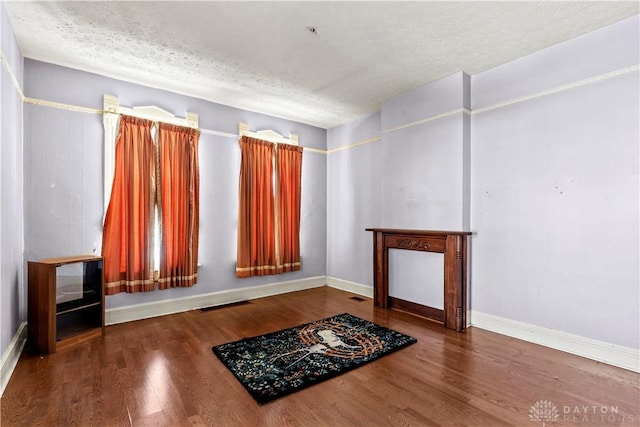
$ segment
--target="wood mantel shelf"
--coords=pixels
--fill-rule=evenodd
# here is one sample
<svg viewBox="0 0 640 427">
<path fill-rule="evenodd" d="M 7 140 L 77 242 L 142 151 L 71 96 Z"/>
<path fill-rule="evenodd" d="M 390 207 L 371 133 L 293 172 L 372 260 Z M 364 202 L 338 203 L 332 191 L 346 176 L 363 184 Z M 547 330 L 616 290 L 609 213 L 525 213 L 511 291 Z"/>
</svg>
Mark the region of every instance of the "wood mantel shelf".
<svg viewBox="0 0 640 427">
<path fill-rule="evenodd" d="M 367 228 L 366 231 L 373 231 L 374 281 L 374 306 L 384 308 L 394 308 L 423 316 L 442 323 L 445 327 L 458 331 L 462 331 L 466 328 L 467 244 L 467 237 L 473 233 L 464 231 L 419 230 L 409 229 Z M 412 302 L 389 296 L 388 273 L 388 252 L 390 248 L 440 253 L 444 253 L 444 310 L 426 306 Z"/>
</svg>

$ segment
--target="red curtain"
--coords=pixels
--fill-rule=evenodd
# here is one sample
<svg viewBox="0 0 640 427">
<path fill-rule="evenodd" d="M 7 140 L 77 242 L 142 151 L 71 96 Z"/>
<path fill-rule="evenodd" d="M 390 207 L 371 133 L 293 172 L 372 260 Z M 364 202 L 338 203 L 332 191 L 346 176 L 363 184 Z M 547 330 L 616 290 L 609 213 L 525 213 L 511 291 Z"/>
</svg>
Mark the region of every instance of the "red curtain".
<svg viewBox="0 0 640 427">
<path fill-rule="evenodd" d="M 300 246 L 299 241 L 302 147 L 283 145 L 276 146 L 272 143 L 244 136 L 240 139 L 241 159 L 239 193 L 239 210 L 236 277 L 245 277 L 258 276 L 300 270 Z"/>
<path fill-rule="evenodd" d="M 243 136 L 240 140 L 241 160 L 239 186 L 239 208 L 236 277 L 246 277 L 273 274 L 276 268 L 275 221 L 275 212 L 273 192 L 273 172 L 274 144 L 261 140 Z"/>
<path fill-rule="evenodd" d="M 299 239 L 300 221 L 301 191 L 302 147 L 282 144 L 276 150 L 277 201 L 278 205 L 279 253 L 279 263 L 283 272 L 300 270 L 300 243 Z"/>
<path fill-rule="evenodd" d="M 195 129 L 160 123 L 158 133 L 158 170 L 157 174 L 158 184 L 158 205 L 160 214 L 161 246 L 158 285 L 159 289 L 166 289 L 172 287 L 189 287 L 196 283 L 197 279 L 199 216 L 199 179 L 198 146 L 200 132 Z"/>
<path fill-rule="evenodd" d="M 152 237 L 155 196 L 155 190 L 153 186 L 153 178 L 155 173 L 154 146 L 151 134 L 152 121 L 121 115 L 118 138 L 116 142 L 115 169 L 112 191 L 104 223 L 102 250 L 106 288 L 105 292 L 109 295 L 124 292 L 150 291 L 154 289 L 152 265 Z"/>
</svg>

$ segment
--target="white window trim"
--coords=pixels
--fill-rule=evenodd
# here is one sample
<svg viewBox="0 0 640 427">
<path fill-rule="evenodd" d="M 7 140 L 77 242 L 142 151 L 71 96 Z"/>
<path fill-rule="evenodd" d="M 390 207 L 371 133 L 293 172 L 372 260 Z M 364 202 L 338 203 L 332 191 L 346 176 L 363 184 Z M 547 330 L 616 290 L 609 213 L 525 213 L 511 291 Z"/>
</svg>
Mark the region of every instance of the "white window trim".
<svg viewBox="0 0 640 427">
<path fill-rule="evenodd" d="M 187 112 L 184 118 L 175 116 L 171 113 L 156 106 L 125 107 L 120 105 L 118 97 L 110 95 L 104 94 L 103 101 L 103 122 L 105 130 L 104 149 L 104 175 L 103 184 L 104 188 L 103 221 L 109 204 L 115 169 L 115 147 L 119 126 L 119 116 L 122 114 L 154 121 L 178 125 L 197 129 L 199 125 L 199 117 L 197 113 Z"/>
<path fill-rule="evenodd" d="M 290 134 L 289 139 L 272 130 L 252 131 L 249 130 L 249 126 L 247 123 L 239 122 L 238 127 L 239 137 L 246 136 L 267 141 L 278 144 L 287 144 L 297 146 L 299 146 L 298 135 L 294 134 Z"/>
</svg>

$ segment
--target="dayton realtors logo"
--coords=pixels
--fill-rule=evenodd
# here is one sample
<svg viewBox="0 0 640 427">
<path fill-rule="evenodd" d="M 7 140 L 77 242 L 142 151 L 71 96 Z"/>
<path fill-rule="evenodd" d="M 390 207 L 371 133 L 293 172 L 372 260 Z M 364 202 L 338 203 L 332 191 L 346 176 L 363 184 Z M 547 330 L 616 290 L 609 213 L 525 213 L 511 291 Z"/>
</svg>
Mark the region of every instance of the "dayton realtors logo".
<svg viewBox="0 0 640 427">
<path fill-rule="evenodd" d="M 559 416 L 559 413 L 557 408 L 551 401 L 541 400 L 532 405 L 529 411 L 529 420 L 536 422 L 542 422 L 542 426 L 545 427 L 547 422 L 552 422 L 558 420 Z"/>
<path fill-rule="evenodd" d="M 529 410 L 529 419 L 533 422 L 542 422 L 543 427 L 549 422 L 562 421 L 563 423 L 578 424 L 582 425 L 591 423 L 598 425 L 628 423 L 640 423 L 640 416 L 636 415 L 620 414 L 618 406 L 572 405 L 564 405 L 559 408 L 551 401 L 541 400 L 531 406 Z"/>
</svg>

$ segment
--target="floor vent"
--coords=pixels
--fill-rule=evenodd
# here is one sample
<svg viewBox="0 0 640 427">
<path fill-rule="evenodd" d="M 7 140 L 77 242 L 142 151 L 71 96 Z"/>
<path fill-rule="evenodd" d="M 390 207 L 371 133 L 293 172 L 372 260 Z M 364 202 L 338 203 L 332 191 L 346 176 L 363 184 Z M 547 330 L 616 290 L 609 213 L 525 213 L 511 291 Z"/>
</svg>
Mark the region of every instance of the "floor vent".
<svg viewBox="0 0 640 427">
<path fill-rule="evenodd" d="M 198 309 L 202 312 L 206 312 L 214 310 L 243 305 L 251 304 L 251 302 L 246 300 L 242 301 L 225 304 L 207 307 L 202 308 Z"/>
<path fill-rule="evenodd" d="M 350 298 L 350 299 L 360 302 L 366 301 L 366 299 L 361 297 L 355 296 L 353 297 Z"/>
</svg>

